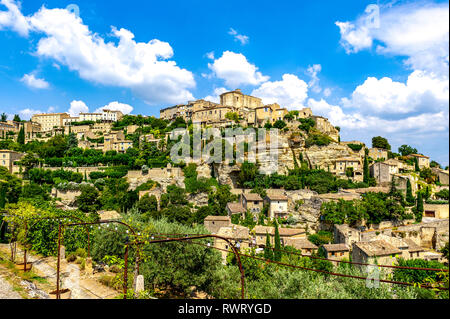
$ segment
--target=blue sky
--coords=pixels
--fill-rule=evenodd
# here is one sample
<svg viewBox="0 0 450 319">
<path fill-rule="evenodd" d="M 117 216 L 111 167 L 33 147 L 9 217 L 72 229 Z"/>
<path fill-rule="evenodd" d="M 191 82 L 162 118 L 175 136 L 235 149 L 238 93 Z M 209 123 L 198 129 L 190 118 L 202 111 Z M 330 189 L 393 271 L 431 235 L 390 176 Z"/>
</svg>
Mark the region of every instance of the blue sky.
<svg viewBox="0 0 450 319">
<path fill-rule="evenodd" d="M 201 98 L 217 99 L 217 95 L 227 90 L 240 88 L 246 93 L 262 97 L 265 103 L 277 102 L 289 109 L 311 107 L 314 113 L 328 117 L 334 125 L 340 126 L 343 140 L 360 140 L 370 145 L 371 137 L 379 135 L 387 137 L 395 150 L 402 144 L 410 144 L 444 165 L 448 165 L 448 1 L 213 1 L 192 0 L 188 1 L 31 1 L 0 0 L 0 111 L 29 118 L 33 113 L 51 111 L 75 113 L 107 106 L 135 114 L 158 115 L 161 108 Z M 65 9 L 72 3 L 79 8 L 79 17 Z"/>
</svg>

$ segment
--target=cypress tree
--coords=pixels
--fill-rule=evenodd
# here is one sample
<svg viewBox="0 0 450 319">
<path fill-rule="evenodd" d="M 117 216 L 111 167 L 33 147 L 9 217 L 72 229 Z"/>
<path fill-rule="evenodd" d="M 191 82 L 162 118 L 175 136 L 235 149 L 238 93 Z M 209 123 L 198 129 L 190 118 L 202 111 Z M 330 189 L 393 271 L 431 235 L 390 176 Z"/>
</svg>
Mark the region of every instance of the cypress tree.
<svg viewBox="0 0 450 319">
<path fill-rule="evenodd" d="M 406 190 L 406 199 L 407 203 L 411 204 L 411 206 L 414 202 L 414 197 L 412 193 L 412 188 L 411 183 L 408 177 L 407 181 Z"/>
<path fill-rule="evenodd" d="M 282 254 L 281 251 L 281 242 L 278 228 L 278 224 L 279 223 L 275 222 L 275 236 L 274 240 L 275 240 L 274 246 L 275 250 L 274 253 L 274 260 L 277 261 L 281 261 Z"/>
<path fill-rule="evenodd" d="M 416 220 L 417 222 L 421 222 L 422 220 L 424 210 L 423 201 L 423 197 L 421 192 L 418 192 L 417 198 L 416 215 Z"/>
<path fill-rule="evenodd" d="M 420 172 L 419 162 L 417 157 L 415 157 L 415 162 L 414 160 L 415 166 L 415 170 L 416 172 Z"/>
<path fill-rule="evenodd" d="M 22 126 L 18 134 L 17 141 L 19 144 L 24 145 L 25 143 L 25 134 L 23 126 Z"/>
<path fill-rule="evenodd" d="M 369 165 L 367 156 L 366 155 L 364 159 L 363 176 L 363 182 L 367 184 L 369 183 L 370 174 L 369 169 Z"/>
<path fill-rule="evenodd" d="M 269 233 L 266 233 L 266 243 L 264 251 L 264 258 L 268 260 L 273 260 L 273 252 L 271 248 L 270 237 Z"/>
</svg>

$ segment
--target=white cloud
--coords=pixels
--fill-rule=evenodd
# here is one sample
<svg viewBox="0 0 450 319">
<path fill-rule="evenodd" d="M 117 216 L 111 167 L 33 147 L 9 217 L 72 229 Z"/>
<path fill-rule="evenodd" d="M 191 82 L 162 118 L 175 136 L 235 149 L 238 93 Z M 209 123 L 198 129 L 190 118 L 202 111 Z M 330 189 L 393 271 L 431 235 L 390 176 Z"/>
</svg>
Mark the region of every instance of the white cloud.
<svg viewBox="0 0 450 319">
<path fill-rule="evenodd" d="M 311 78 L 310 82 L 308 84 L 312 91 L 316 93 L 320 93 L 322 90 L 319 84 L 320 81 L 318 75 L 321 72 L 322 68 L 320 64 L 315 64 L 313 65 L 308 67 L 307 72 L 308 74 Z"/>
<path fill-rule="evenodd" d="M 213 50 L 212 52 L 210 52 L 206 53 L 206 57 L 209 59 L 214 60 L 215 58 L 215 54 Z"/>
<path fill-rule="evenodd" d="M 38 89 L 45 89 L 49 88 L 49 83 L 43 79 L 36 78 L 34 74 L 26 74 L 21 78 L 21 82 L 22 82 L 28 86 L 28 87 Z"/>
<path fill-rule="evenodd" d="M 116 102 L 112 102 L 96 110 L 95 112 L 98 113 L 102 112 L 102 110 L 107 109 L 113 111 L 120 111 L 124 114 L 129 114 L 133 111 L 133 107 L 130 105 L 122 103 L 115 101 Z"/>
<path fill-rule="evenodd" d="M 68 112 L 72 117 L 78 117 L 80 113 L 88 113 L 89 111 L 89 107 L 82 101 L 77 101 L 75 100 L 71 102 Z"/>
<path fill-rule="evenodd" d="M 235 41 L 237 41 L 241 43 L 243 45 L 247 44 L 249 41 L 249 37 L 245 35 L 239 34 L 235 29 L 231 28 L 230 29 L 228 33 L 228 34 L 233 36 L 235 39 Z"/>
<path fill-rule="evenodd" d="M 449 99 L 449 82 L 439 77 L 427 73 L 423 71 L 414 71 L 408 78 L 407 83 L 396 82 L 386 76 L 380 80 L 370 77 L 361 85 L 356 88 L 350 99 L 344 99 L 343 104 L 347 107 L 352 107 L 357 108 L 362 112 L 368 114 L 380 114 L 385 113 L 385 115 L 400 114 L 405 114 L 417 112 L 421 112 L 438 111 L 448 109 Z"/>
<path fill-rule="evenodd" d="M 224 93 L 229 91 L 229 90 L 223 87 L 219 87 L 221 88 L 215 88 L 213 94 L 205 97 L 204 100 L 209 101 L 216 103 L 220 103 L 220 95 Z"/>
<path fill-rule="evenodd" d="M 262 98 L 263 102 L 266 104 L 277 103 L 283 107 L 293 108 L 297 109 L 302 108 L 307 97 L 308 88 L 308 84 L 294 75 L 290 74 L 284 74 L 282 77 L 282 81 L 266 82 L 262 84 L 259 88 L 253 90 L 252 95 Z"/>
<path fill-rule="evenodd" d="M 7 11 L 0 11 L 0 30 L 9 28 L 14 31 L 18 32 L 21 36 L 28 36 L 29 29 L 30 27 L 28 22 L 26 18 L 22 14 L 20 10 L 20 3 L 16 2 L 13 0 L 0 0 L 0 4 L 6 7 Z"/>
<path fill-rule="evenodd" d="M 369 22 L 369 15 L 365 14 L 353 22 L 336 22 L 341 34 L 341 43 L 348 53 L 353 53 L 373 47 L 373 43 L 381 43 L 376 47 L 377 53 L 401 56 L 406 56 L 405 64 L 415 70 L 424 70 L 438 74 L 443 73 L 448 75 L 449 49 L 449 3 L 438 4 L 421 2 L 420 4 L 407 4 L 387 7 L 380 10 L 379 27 L 373 26 Z"/>
<path fill-rule="evenodd" d="M 225 80 L 225 84 L 229 87 L 237 88 L 240 85 L 257 85 L 270 79 L 262 74 L 255 65 L 249 63 L 246 57 L 242 54 L 229 51 L 224 51 L 222 57 L 207 65 L 213 72 L 213 73 L 217 78 Z"/>
<path fill-rule="evenodd" d="M 149 104 L 164 103 L 179 103 L 193 98 L 192 92 L 188 91 L 196 85 L 193 75 L 190 71 L 178 67 L 175 61 L 169 60 L 173 55 L 173 51 L 169 43 L 154 39 L 147 43 L 134 41 L 134 34 L 126 29 L 117 29 L 113 26 L 111 36 L 119 40 L 117 45 L 113 42 L 105 42 L 105 39 L 94 33 L 83 23 L 82 19 L 65 9 L 48 9 L 44 7 L 31 16 L 25 17 L 18 11 L 12 11 L 17 7 L 12 0 L 1 0 L 13 5 L 2 17 L 0 26 L 8 26 L 17 30 L 10 17 L 15 14 L 20 16 L 16 21 L 26 21 L 30 30 L 43 35 L 37 45 L 37 56 L 51 59 L 62 65 L 67 66 L 70 70 L 78 72 L 82 79 L 105 85 L 128 88 Z M 26 35 L 25 31 L 19 34 Z"/>
</svg>

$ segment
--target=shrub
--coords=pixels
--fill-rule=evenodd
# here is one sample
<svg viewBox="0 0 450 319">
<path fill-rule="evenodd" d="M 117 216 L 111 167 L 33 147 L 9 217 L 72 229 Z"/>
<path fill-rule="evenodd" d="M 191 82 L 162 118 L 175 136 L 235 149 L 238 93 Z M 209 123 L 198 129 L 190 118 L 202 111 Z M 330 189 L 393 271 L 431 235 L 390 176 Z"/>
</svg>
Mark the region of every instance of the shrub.
<svg viewBox="0 0 450 319">
<path fill-rule="evenodd" d="M 85 249 L 83 248 L 78 248 L 75 253 L 75 255 L 82 258 L 86 258 L 87 257 L 87 253 Z"/>
<path fill-rule="evenodd" d="M 68 263 L 69 261 L 69 263 L 72 262 L 73 262 L 77 260 L 77 256 L 75 254 L 71 254 L 69 255 L 68 255 L 66 259 Z"/>
</svg>

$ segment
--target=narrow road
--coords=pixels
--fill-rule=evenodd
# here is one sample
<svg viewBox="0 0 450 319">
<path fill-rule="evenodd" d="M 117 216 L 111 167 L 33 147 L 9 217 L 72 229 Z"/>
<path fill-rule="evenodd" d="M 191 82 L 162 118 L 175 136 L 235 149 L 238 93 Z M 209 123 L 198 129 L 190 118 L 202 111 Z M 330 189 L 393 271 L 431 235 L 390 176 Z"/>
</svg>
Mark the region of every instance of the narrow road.
<svg viewBox="0 0 450 319">
<path fill-rule="evenodd" d="M 12 286 L 8 283 L 3 274 L 0 274 L 0 299 L 22 299 L 22 297 L 15 291 L 14 291 Z"/>
</svg>

